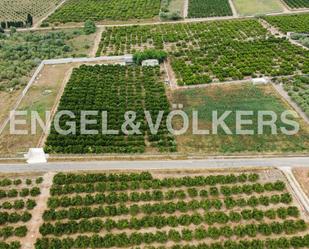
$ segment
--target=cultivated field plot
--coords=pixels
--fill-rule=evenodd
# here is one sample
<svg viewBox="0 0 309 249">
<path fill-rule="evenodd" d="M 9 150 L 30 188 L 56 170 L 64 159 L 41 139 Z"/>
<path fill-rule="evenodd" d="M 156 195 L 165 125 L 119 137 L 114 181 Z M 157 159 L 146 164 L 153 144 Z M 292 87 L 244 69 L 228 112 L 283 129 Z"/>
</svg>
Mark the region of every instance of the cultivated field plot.
<svg viewBox="0 0 309 249">
<path fill-rule="evenodd" d="M 160 9 L 160 0 L 106 0 L 102 1 L 92 0 L 68 0 L 65 4 L 47 19 L 47 21 L 52 23 L 57 22 L 63 23 L 74 22 L 83 22 L 89 19 L 94 21 L 111 20 L 117 21 L 119 20 L 142 19 L 149 19 L 158 16 Z"/>
<path fill-rule="evenodd" d="M 289 129 L 288 126 L 280 121 L 280 116 L 282 112 L 289 109 L 274 92 L 272 86 L 254 86 L 250 84 L 240 84 L 242 85 L 218 86 L 213 86 L 202 89 L 183 90 L 175 91 L 171 101 L 174 103 L 182 103 L 184 106 L 184 110 L 191 118 L 193 110 L 198 111 L 199 115 L 198 119 L 199 123 L 199 129 L 206 129 L 210 131 L 210 135 L 193 135 L 191 126 L 188 132 L 180 136 L 176 136 L 178 148 L 179 152 L 188 153 L 242 153 L 249 152 L 254 153 L 262 152 L 266 153 L 271 152 L 309 152 L 309 130 L 307 125 L 300 119 L 296 119 L 300 124 L 300 131 L 295 135 L 284 135 L 279 129 L 277 135 L 272 135 L 270 127 L 265 127 L 262 135 L 258 135 L 258 131 L 257 112 L 261 110 L 268 111 L 273 111 L 278 114 L 278 119 L 276 123 L 277 127 L 285 127 Z M 218 135 L 213 134 L 212 123 L 212 111 L 218 111 L 218 117 L 228 110 L 233 112 L 225 119 L 228 128 L 229 127 L 233 134 L 236 134 L 235 120 L 236 120 L 235 110 L 242 110 L 253 111 L 254 114 L 247 119 L 253 120 L 253 125 L 242 125 L 243 129 L 254 130 L 254 135 L 227 135 L 221 127 L 218 131 Z M 181 126 L 182 120 L 175 120 L 175 127 Z"/>
<path fill-rule="evenodd" d="M 12 35 L 11 36 L 1 37 L 0 42 L 0 90 L 7 90 L 11 88 L 19 88 L 27 83 L 31 75 L 34 68 L 38 66 L 41 60 L 69 57 L 85 57 L 89 53 L 89 49 L 94 39 L 94 35 L 85 36 L 82 30 L 68 30 L 64 31 L 42 32 L 19 32 Z"/>
<path fill-rule="evenodd" d="M 294 9 L 299 8 L 309 8 L 309 0 L 284 0 L 284 1 L 289 7 Z"/>
<path fill-rule="evenodd" d="M 92 118 L 97 118 L 97 124 L 90 127 L 100 132 L 98 135 L 81 135 L 79 122 L 77 134 L 67 136 L 58 134 L 53 127 L 46 143 L 46 151 L 50 153 L 140 153 L 147 151 L 159 151 L 161 152 L 176 151 L 176 146 L 173 138 L 167 131 L 165 119 L 170 107 L 165 92 L 165 88 L 160 78 L 160 67 L 127 67 L 119 65 L 105 65 L 101 66 L 82 66 L 74 71 L 62 97 L 58 110 L 68 110 L 73 111 L 77 118 L 74 120 L 80 120 L 80 112 L 83 110 L 95 110 L 99 112 L 98 116 Z M 141 134 L 126 135 L 121 128 L 125 121 L 124 115 L 126 111 L 135 111 L 137 116 L 135 122 L 141 122 L 140 128 Z M 160 128 L 155 136 L 150 134 L 146 124 L 144 110 L 150 111 L 156 118 L 160 110 L 165 111 Z M 120 131 L 119 135 L 106 135 L 102 134 L 102 111 L 106 111 L 108 115 L 107 119 L 108 127 L 106 128 Z M 60 121 L 61 128 L 66 129 L 65 122 L 71 120 L 67 115 Z M 131 131 L 130 127 L 127 128 Z"/>
<path fill-rule="evenodd" d="M 233 14 L 228 0 L 189 0 L 189 4 L 188 17 L 193 18 L 209 17 L 224 16 L 232 16 Z"/>
<path fill-rule="evenodd" d="M 101 173 L 85 174 L 67 174 L 59 173 L 54 177 L 48 202 L 48 208 L 43 215 L 44 224 L 40 228 L 41 237 L 36 241 L 35 249 L 64 248 L 68 249 L 91 248 L 190 248 L 283 248 L 305 248 L 309 246 L 309 239 L 305 215 L 298 209 L 298 204 L 290 193 L 290 189 L 280 171 L 263 171 L 242 173 L 238 172 L 213 173 L 172 171 L 152 173 L 108 174 Z"/>
<path fill-rule="evenodd" d="M 39 175 L 33 175 L 28 177 L 24 176 L 23 177 L 13 176 L 0 178 L 0 248 L 7 249 L 17 249 L 21 248 L 21 244 L 30 248 L 28 243 L 29 231 L 35 223 L 32 218 L 36 211 L 37 202 L 41 193 L 40 189 L 44 179 Z"/>
<path fill-rule="evenodd" d="M 298 104 L 307 115 L 309 118 L 309 77 L 303 76 L 297 76 L 297 77 L 279 80 L 278 83 L 283 83 L 284 85 L 283 86 L 284 88 L 292 99 L 294 101 Z"/>
<path fill-rule="evenodd" d="M 172 65 L 177 77 L 179 85 L 205 84 L 214 81 L 220 81 L 235 80 L 253 77 L 265 76 L 291 75 L 300 71 L 304 73 L 309 73 L 309 60 L 308 53 L 301 48 L 290 44 L 287 40 L 273 37 L 260 24 L 257 20 L 249 19 L 251 20 L 236 20 L 207 22 L 184 24 L 176 24 L 145 26 L 123 27 L 117 27 L 109 28 L 102 34 L 102 38 L 97 55 L 105 54 L 112 55 L 120 55 L 150 48 L 163 49 L 169 52 Z"/>
<path fill-rule="evenodd" d="M 275 16 L 270 16 L 264 17 L 265 20 L 271 24 L 279 28 L 280 30 L 281 31 L 286 33 L 289 32 L 304 33 L 308 33 L 309 31 L 309 14 L 295 14 L 295 15 Z"/>
<path fill-rule="evenodd" d="M 17 0 L 1 0 L 0 3 L 0 21 L 25 21 L 27 17 L 27 14 L 31 14 L 33 16 L 34 20 L 35 21 L 36 21 L 41 18 L 48 14 L 49 12 L 56 8 L 56 6 L 62 1 L 60 0 L 21 0 L 23 1 Z"/>
<path fill-rule="evenodd" d="M 233 0 L 235 6 L 239 15 L 246 16 L 252 16 L 264 14 L 275 13 L 281 12 L 283 11 L 283 7 L 281 2 L 279 1 L 281 0 Z"/>
</svg>

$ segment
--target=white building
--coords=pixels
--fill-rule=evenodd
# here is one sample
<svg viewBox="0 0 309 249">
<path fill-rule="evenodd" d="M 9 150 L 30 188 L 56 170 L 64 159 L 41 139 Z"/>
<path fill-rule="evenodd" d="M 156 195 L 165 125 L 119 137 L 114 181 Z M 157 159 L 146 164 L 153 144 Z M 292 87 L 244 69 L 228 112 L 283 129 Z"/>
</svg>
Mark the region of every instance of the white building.
<svg viewBox="0 0 309 249">
<path fill-rule="evenodd" d="M 269 82 L 269 80 L 267 78 L 263 77 L 261 78 L 253 78 L 252 81 L 253 84 L 268 84 Z"/>
<path fill-rule="evenodd" d="M 150 60 L 146 60 L 142 61 L 142 66 L 158 66 L 159 65 L 159 61 L 156 59 L 148 59 Z"/>
</svg>

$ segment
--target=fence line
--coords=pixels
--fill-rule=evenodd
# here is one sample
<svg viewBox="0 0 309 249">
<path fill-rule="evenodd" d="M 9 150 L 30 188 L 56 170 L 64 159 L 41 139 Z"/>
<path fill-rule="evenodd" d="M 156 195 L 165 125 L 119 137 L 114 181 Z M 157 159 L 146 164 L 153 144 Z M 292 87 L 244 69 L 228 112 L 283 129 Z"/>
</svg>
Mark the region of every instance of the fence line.
<svg viewBox="0 0 309 249">
<path fill-rule="evenodd" d="M 46 65 L 55 65 L 59 64 L 76 63 L 83 63 L 101 61 L 120 61 L 118 62 L 132 61 L 133 57 L 132 55 L 124 55 L 122 56 L 104 56 L 92 58 L 67 58 L 57 59 L 43 60 L 37 68 L 35 72 L 18 98 L 13 108 L 8 116 L 4 121 L 0 127 L 0 136 L 11 119 L 11 118 L 14 111 L 16 111 L 18 107 L 29 90 L 33 84 L 44 67 Z"/>
</svg>

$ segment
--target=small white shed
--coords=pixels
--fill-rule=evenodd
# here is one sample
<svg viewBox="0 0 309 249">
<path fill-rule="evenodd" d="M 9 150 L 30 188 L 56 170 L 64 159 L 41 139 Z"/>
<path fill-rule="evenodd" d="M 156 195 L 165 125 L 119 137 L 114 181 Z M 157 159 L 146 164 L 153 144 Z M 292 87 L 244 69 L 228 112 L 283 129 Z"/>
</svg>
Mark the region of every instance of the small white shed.
<svg viewBox="0 0 309 249">
<path fill-rule="evenodd" d="M 146 60 L 142 61 L 142 66 L 158 66 L 159 65 L 159 61 L 156 59 L 148 59 L 150 60 Z"/>
<path fill-rule="evenodd" d="M 125 55 L 124 58 L 124 62 L 126 65 L 131 64 L 133 64 L 133 56 L 131 55 Z"/>
<path fill-rule="evenodd" d="M 30 164 L 47 163 L 48 154 L 47 156 L 42 148 L 30 148 L 28 152 L 25 156 L 26 160 L 27 158 L 27 163 Z"/>
<path fill-rule="evenodd" d="M 261 78 L 253 78 L 252 81 L 253 84 L 268 84 L 269 82 L 269 80 L 267 78 L 263 77 Z"/>
</svg>

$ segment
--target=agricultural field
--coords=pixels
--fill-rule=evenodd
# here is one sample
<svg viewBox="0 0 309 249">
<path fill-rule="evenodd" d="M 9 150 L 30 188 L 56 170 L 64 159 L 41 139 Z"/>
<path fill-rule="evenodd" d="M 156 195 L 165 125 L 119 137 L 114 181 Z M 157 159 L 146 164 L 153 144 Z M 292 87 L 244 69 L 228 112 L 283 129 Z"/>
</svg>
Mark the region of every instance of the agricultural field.
<svg viewBox="0 0 309 249">
<path fill-rule="evenodd" d="M 205 172 L 192 170 L 188 172 L 179 171 L 128 173 L 59 173 L 54 176 L 47 208 L 44 212 L 43 217 L 44 222 L 39 229 L 41 235 L 36 242 L 34 249 L 67 248 L 99 248 L 175 248 L 250 248 L 308 248 L 309 240 L 307 225 L 307 217 L 301 210 L 298 203 L 290 192 L 290 188 L 284 177 L 278 170 L 262 170 L 254 172 Z"/>
<path fill-rule="evenodd" d="M 252 16 L 265 14 L 274 13 L 278 13 L 283 11 L 283 7 L 281 2 L 279 1 L 281 0 L 233 0 L 235 7 L 236 8 L 239 15 L 244 16 Z"/>
<path fill-rule="evenodd" d="M 299 105 L 309 118 L 309 77 L 303 76 L 297 76 L 293 78 L 288 78 L 279 80 L 278 83 L 282 83 L 284 88 L 289 95 L 292 99 L 294 101 Z"/>
<path fill-rule="evenodd" d="M 61 0 L 24 0 L 20 1 L 16 0 L 1 0 L 0 3 L 0 21 L 25 21 L 27 17 L 27 14 L 31 14 L 33 17 L 35 22 L 46 15 L 51 11 L 56 8 L 57 5 L 60 4 Z"/>
<path fill-rule="evenodd" d="M 299 14 L 279 16 L 271 16 L 263 17 L 264 19 L 272 25 L 277 27 L 283 32 L 288 33 L 286 32 L 304 33 L 308 33 L 309 31 L 309 14 L 307 13 L 305 14 Z"/>
<path fill-rule="evenodd" d="M 271 85 L 263 86 L 254 86 L 250 84 L 213 86 L 202 89 L 179 90 L 174 92 L 171 101 L 174 103 L 182 103 L 184 106 L 183 110 L 192 118 L 192 110 L 198 111 L 199 115 L 198 119 L 199 123 L 199 129 L 205 130 L 206 129 L 210 131 L 210 135 L 194 135 L 192 132 L 192 124 L 188 132 L 182 135 L 176 137 L 179 152 L 188 153 L 228 154 L 233 153 L 248 153 L 293 152 L 301 152 L 308 153 L 309 143 L 309 131 L 308 127 L 301 118 L 295 119 L 300 125 L 300 131 L 295 135 L 284 135 L 279 129 L 277 135 L 273 135 L 269 127 L 265 128 L 262 135 L 258 135 L 257 114 L 258 110 L 273 111 L 280 116 L 283 111 L 291 109 L 287 105 L 283 103 L 280 97 L 276 95 Z M 254 124 L 243 126 L 243 129 L 247 129 L 255 131 L 253 135 L 236 135 L 235 114 L 236 110 L 253 111 L 254 115 L 248 117 Z M 216 135 L 212 133 L 212 111 L 217 110 L 220 117 L 226 110 L 233 111 L 224 121 L 234 135 L 227 135 L 221 127 Z M 275 126 L 289 128 L 278 119 Z M 181 127 L 183 121 L 175 119 L 175 127 Z"/>
<path fill-rule="evenodd" d="M 38 200 L 41 193 L 41 186 L 43 182 L 43 178 L 40 175 L 36 176 L 32 175 L 27 178 L 24 176 L 20 177 L 16 176 L 2 177 L 0 179 L 0 249 L 17 249 L 21 248 L 21 245 L 29 246 L 28 244 L 29 230 L 33 229 L 32 225 L 33 218 L 31 217 L 35 214 Z"/>
<path fill-rule="evenodd" d="M 301 8 L 309 8 L 309 0 L 283 0 L 289 7 L 294 9 Z"/>
<path fill-rule="evenodd" d="M 222 16 L 232 16 L 233 14 L 228 0 L 189 0 L 189 4 L 188 17 L 193 18 L 211 17 Z"/>
<path fill-rule="evenodd" d="M 290 75 L 296 72 L 309 73 L 309 60 L 308 53 L 301 48 L 291 45 L 285 38 L 276 38 L 269 34 L 260 24 L 257 20 L 251 19 L 241 20 L 218 21 L 182 24 L 172 24 L 125 27 L 119 27 L 107 28 L 102 34 L 102 39 L 96 56 L 105 55 L 118 55 L 134 53 L 149 48 L 162 49 L 169 52 L 169 56 L 178 81 L 178 85 L 190 85 L 244 79 L 252 77 Z"/>
<path fill-rule="evenodd" d="M 34 68 L 36 68 L 42 60 L 69 57 L 85 57 L 89 53 L 90 47 L 93 43 L 94 35 L 85 35 L 82 30 L 67 30 L 65 31 L 37 32 L 20 32 L 12 34 L 9 36 L 1 35 L 0 42 L 0 89 L 1 91 L 20 88 L 26 84 L 31 76 Z"/>
<path fill-rule="evenodd" d="M 65 4 L 53 13 L 47 20 L 47 22 L 55 23 L 57 22 L 61 23 L 76 22 L 83 22 L 89 19 L 95 21 L 111 20 L 116 21 L 123 21 L 135 19 L 151 19 L 159 15 L 160 7 L 160 0 L 106 0 L 102 1 L 92 0 L 68 0 Z"/>
<path fill-rule="evenodd" d="M 67 110 L 75 112 L 77 123 L 80 118 L 80 114 L 81 110 L 95 110 L 99 112 L 99 116 L 96 116 L 97 124 L 90 127 L 100 132 L 96 135 L 81 135 L 80 126 L 79 122 L 76 135 L 60 135 L 53 126 L 45 147 L 46 152 L 51 153 L 70 153 L 74 154 L 83 153 L 141 153 L 149 151 L 171 152 L 176 151 L 176 145 L 173 137 L 168 133 L 165 122 L 170 106 L 165 93 L 165 88 L 161 80 L 159 67 L 129 67 L 118 65 L 105 65 L 101 66 L 82 66 L 78 69 L 74 70 L 70 80 L 61 99 L 58 111 Z M 135 111 L 137 114 L 136 121 L 141 123 L 140 129 L 141 133 L 132 135 L 123 133 L 121 127 L 125 120 L 124 115 L 126 111 Z M 156 135 L 151 135 L 147 127 L 144 110 L 150 111 L 152 114 L 157 116 L 159 111 L 164 110 L 164 115 L 160 128 Z M 117 130 L 121 133 L 114 135 L 102 134 L 102 118 L 101 114 L 105 110 L 108 114 L 107 121 L 109 129 Z M 65 122 L 71 120 L 67 115 L 60 120 L 60 125 L 62 129 L 66 129 Z"/>
</svg>

